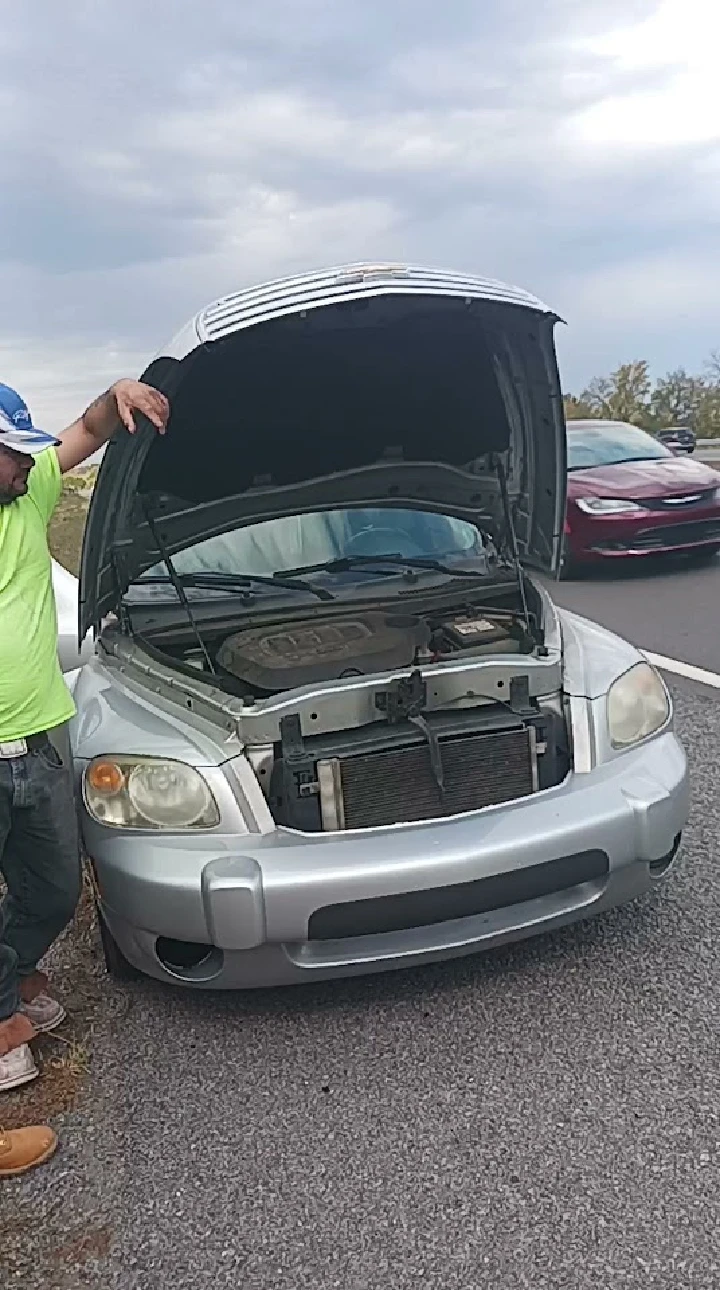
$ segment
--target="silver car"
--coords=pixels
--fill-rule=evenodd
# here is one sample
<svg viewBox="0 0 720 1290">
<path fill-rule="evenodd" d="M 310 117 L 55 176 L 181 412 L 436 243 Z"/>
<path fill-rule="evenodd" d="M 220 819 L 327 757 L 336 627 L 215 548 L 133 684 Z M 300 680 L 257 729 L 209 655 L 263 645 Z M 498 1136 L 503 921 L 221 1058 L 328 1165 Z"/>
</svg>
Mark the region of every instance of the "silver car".
<svg viewBox="0 0 720 1290">
<path fill-rule="evenodd" d="M 169 395 L 173 413 L 165 438 L 148 427 L 112 440 L 101 467 L 87 523 L 80 588 L 80 632 L 97 631 L 96 650 L 75 683 L 78 713 L 71 729 L 85 845 L 94 870 L 108 969 L 206 988 L 259 987 L 361 974 L 463 955 L 592 916 L 645 893 L 667 874 L 678 851 L 688 809 L 687 762 L 673 730 L 672 704 L 661 677 L 632 646 L 597 626 L 555 607 L 541 577 L 558 571 L 565 506 L 565 431 L 553 336 L 557 315 L 526 292 L 477 278 L 410 267 L 360 265 L 286 279 L 228 296 L 201 312 L 149 367 L 144 377 Z"/>
<path fill-rule="evenodd" d="M 63 672 L 72 676 L 92 655 L 92 637 L 88 634 L 80 645 L 78 641 L 78 592 L 77 581 L 73 575 L 55 560 L 52 560 L 52 578 L 58 625 L 58 655 Z"/>
</svg>

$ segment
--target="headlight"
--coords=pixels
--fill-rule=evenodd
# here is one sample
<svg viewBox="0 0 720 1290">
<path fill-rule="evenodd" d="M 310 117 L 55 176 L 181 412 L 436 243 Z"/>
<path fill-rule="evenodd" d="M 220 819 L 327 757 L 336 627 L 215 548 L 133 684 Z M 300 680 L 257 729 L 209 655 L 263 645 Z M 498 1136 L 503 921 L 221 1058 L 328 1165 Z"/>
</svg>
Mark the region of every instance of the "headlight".
<svg viewBox="0 0 720 1290">
<path fill-rule="evenodd" d="M 635 512 L 643 509 L 636 503 L 628 500 L 607 498 L 588 497 L 577 499 L 576 503 L 579 509 L 588 514 L 619 514 L 627 512 Z"/>
<path fill-rule="evenodd" d="M 610 686 L 607 698 L 607 716 L 610 739 L 614 748 L 626 748 L 647 738 L 662 728 L 669 719 L 671 711 L 668 694 L 660 675 L 648 663 L 642 662 L 634 666 Z"/>
<path fill-rule="evenodd" d="M 83 779 L 83 796 L 89 814 L 101 824 L 115 828 L 155 830 L 209 829 L 219 824 L 219 811 L 211 790 L 202 775 L 194 768 L 181 762 L 151 758 L 119 756 L 96 758 L 86 768 Z"/>
</svg>

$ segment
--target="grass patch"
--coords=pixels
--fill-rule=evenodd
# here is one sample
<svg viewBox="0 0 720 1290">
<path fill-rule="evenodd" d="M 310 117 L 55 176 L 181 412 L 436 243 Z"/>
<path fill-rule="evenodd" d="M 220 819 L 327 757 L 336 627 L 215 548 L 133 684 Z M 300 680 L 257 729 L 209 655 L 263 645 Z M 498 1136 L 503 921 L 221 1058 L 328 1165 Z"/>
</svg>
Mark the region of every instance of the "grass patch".
<svg viewBox="0 0 720 1290">
<path fill-rule="evenodd" d="M 88 483 L 84 477 L 71 476 L 65 478 L 63 494 L 50 524 L 49 531 L 49 543 L 52 554 L 57 561 L 76 575 L 79 571 L 80 555 L 89 499 Z"/>
</svg>

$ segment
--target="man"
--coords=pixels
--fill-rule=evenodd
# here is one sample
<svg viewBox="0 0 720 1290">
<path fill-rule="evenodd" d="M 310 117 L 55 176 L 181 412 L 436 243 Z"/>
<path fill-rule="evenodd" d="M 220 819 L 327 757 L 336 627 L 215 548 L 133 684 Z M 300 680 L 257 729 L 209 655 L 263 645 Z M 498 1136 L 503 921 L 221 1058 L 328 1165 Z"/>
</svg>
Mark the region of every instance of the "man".
<svg viewBox="0 0 720 1290">
<path fill-rule="evenodd" d="M 37 1032 L 54 1030 L 65 1018 L 65 1008 L 47 992 L 47 979 L 37 965 L 73 915 L 81 888 L 81 869 L 71 768 L 66 766 L 47 733 L 70 719 L 75 709 L 57 659 L 57 624 L 46 528 L 61 494 L 61 477 L 96 452 L 122 423 L 131 434 L 135 429 L 134 413 L 142 414 L 163 434 L 170 414 L 166 399 L 156 390 L 133 380 L 121 380 L 101 396 L 57 440 L 35 428 L 25 402 L 9 387 L 0 384 L 0 871 L 8 888 L 0 909 L 0 1093 L 34 1080 L 38 1073 L 28 1042 Z M 39 1150 L 46 1151 L 50 1141 L 41 1136 Z"/>
</svg>

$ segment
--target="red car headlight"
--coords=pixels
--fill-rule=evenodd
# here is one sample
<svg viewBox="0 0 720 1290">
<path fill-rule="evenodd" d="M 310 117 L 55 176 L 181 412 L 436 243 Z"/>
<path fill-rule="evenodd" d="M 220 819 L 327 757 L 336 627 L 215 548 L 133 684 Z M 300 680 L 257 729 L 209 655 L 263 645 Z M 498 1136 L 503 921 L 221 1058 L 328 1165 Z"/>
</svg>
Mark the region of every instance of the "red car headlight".
<svg viewBox="0 0 720 1290">
<path fill-rule="evenodd" d="M 606 515 L 636 512 L 643 509 L 636 503 L 628 500 L 607 498 L 588 497 L 576 499 L 576 504 L 580 510 L 588 514 L 599 515 Z"/>
</svg>

